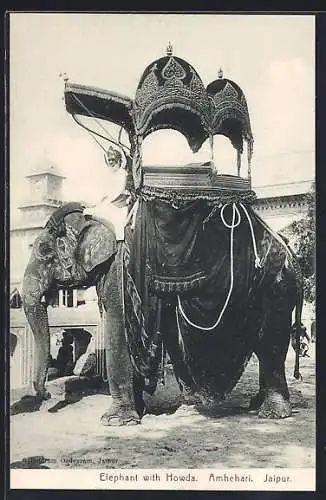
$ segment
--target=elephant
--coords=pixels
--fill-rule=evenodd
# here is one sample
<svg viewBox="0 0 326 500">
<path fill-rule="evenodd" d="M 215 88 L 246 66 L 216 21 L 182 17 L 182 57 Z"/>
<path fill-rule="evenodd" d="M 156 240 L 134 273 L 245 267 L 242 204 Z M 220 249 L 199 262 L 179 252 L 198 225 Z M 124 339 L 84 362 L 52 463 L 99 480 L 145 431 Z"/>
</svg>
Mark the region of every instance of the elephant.
<svg viewBox="0 0 326 500">
<path fill-rule="evenodd" d="M 180 293 L 151 293 L 155 311 L 159 310 L 160 321 L 158 329 L 162 339 L 162 350 L 168 350 L 175 374 L 186 400 L 195 401 L 210 409 L 230 392 L 239 379 L 253 352 L 257 355 L 259 362 L 259 391 L 250 401 L 249 408 L 258 412 L 258 416 L 264 418 L 285 418 L 291 416 L 291 407 L 285 373 L 285 360 L 289 344 L 293 311 L 296 307 L 295 325 L 301 325 L 302 292 L 300 281 L 300 269 L 293 253 L 287 247 L 286 243 L 249 209 L 252 218 L 257 248 L 264 257 L 255 270 L 253 282 L 248 279 L 250 300 L 240 296 L 243 291 L 234 289 L 234 298 L 230 300 L 222 321 L 220 337 L 208 331 L 195 332 L 188 315 L 195 310 L 195 321 L 207 322 L 200 311 L 200 294 L 197 288 Z M 143 391 L 145 387 L 144 377 L 135 364 L 135 357 L 126 334 L 123 269 L 124 242 L 116 242 L 113 228 L 106 221 L 85 219 L 82 206 L 62 206 L 59 225 L 56 211 L 50 222 L 56 219 L 55 229 L 48 223 L 37 238 L 24 275 L 22 297 L 25 314 L 33 332 L 37 349 L 37 357 L 34 374 L 34 387 L 37 395 L 45 400 L 51 396 L 45 388 L 48 361 L 50 353 L 50 339 L 47 308 L 58 289 L 96 286 L 100 310 L 104 314 L 106 362 L 112 404 L 101 418 L 103 425 L 131 425 L 140 423 L 144 412 Z M 216 272 L 209 278 L 205 297 L 209 319 L 217 303 L 223 303 L 226 287 L 218 286 L 221 269 L 214 268 L 214 259 L 219 258 L 219 253 L 206 244 L 204 252 L 211 257 L 208 266 Z M 215 249 L 219 244 L 222 228 L 213 219 Z M 140 202 L 136 220 L 140 220 L 149 203 Z M 250 246 L 251 237 L 248 227 L 248 242 L 239 242 L 239 249 Z M 299 377 L 298 354 L 297 350 L 295 376 Z M 254 269 L 251 256 L 249 264 Z"/>
<path fill-rule="evenodd" d="M 119 423 L 139 422 L 139 415 L 135 409 L 132 368 L 128 359 L 127 347 L 123 341 L 123 328 L 119 284 L 119 274 L 115 257 L 119 254 L 119 244 L 116 240 L 113 226 L 106 221 L 86 220 L 82 213 L 84 207 L 78 203 L 70 203 L 56 211 L 34 242 L 32 252 L 24 274 L 22 290 L 23 308 L 35 340 L 37 354 L 34 369 L 34 378 L 33 383 L 36 395 L 42 399 L 48 399 L 52 395 L 45 389 L 45 384 L 50 354 L 50 335 L 47 308 L 52 302 L 58 290 L 96 286 L 101 314 L 106 313 L 104 318 L 108 341 L 106 348 L 107 363 L 110 368 L 109 384 L 114 403 L 112 411 Z M 55 221 L 56 231 L 51 227 Z M 103 289 L 108 291 L 104 298 Z"/>
</svg>

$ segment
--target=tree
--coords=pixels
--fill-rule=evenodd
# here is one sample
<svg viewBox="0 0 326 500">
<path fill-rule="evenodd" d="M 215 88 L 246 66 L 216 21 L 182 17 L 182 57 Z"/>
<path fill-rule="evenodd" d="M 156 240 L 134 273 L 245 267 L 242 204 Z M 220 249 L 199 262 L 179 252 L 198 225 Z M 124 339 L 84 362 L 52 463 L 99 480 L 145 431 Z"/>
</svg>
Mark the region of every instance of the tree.
<svg viewBox="0 0 326 500">
<path fill-rule="evenodd" d="M 297 256 L 303 274 L 304 296 L 305 301 L 309 303 L 314 303 L 315 299 L 315 183 L 313 183 L 310 192 L 306 194 L 307 204 L 307 211 L 305 217 L 299 220 L 293 222 L 281 232 L 290 239 L 293 245 L 293 249 Z"/>
</svg>

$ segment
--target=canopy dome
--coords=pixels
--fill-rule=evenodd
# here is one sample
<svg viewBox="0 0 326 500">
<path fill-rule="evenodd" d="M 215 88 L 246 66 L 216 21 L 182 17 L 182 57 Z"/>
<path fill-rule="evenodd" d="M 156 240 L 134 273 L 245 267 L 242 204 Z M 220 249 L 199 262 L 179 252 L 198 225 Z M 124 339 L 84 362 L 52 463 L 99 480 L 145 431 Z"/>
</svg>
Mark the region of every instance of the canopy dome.
<svg viewBox="0 0 326 500">
<path fill-rule="evenodd" d="M 135 127 L 138 135 L 144 138 L 153 131 L 168 128 L 177 130 L 185 136 L 192 150 L 196 153 L 208 136 L 209 103 L 203 82 L 194 68 L 186 61 L 178 57 L 173 56 L 170 50 L 167 56 L 162 57 L 148 65 L 142 75 L 137 88 L 134 105 L 134 115 Z"/>
<path fill-rule="evenodd" d="M 205 88 L 210 101 L 210 130 L 213 135 L 218 134 L 223 135 L 229 138 L 233 146 L 237 149 L 239 153 L 243 153 L 243 140 L 247 141 L 249 148 L 249 157 L 251 155 L 253 144 L 253 138 L 247 104 L 245 96 L 241 88 L 233 81 L 223 77 L 221 69 L 219 72 L 219 78 L 213 81 Z"/>
<path fill-rule="evenodd" d="M 65 81 L 65 102 L 67 111 L 73 115 L 79 114 L 103 119 L 121 126 L 128 134 L 131 145 L 132 154 L 141 172 L 142 142 L 152 132 L 165 129 L 171 129 L 180 132 L 186 139 L 193 153 L 197 153 L 205 141 L 210 138 L 211 151 L 213 151 L 213 135 L 219 134 L 227 137 L 237 151 L 238 176 L 239 175 L 244 141 L 248 143 L 248 177 L 250 173 L 250 164 L 253 147 L 253 138 L 246 98 L 241 88 L 230 79 L 224 78 L 221 69 L 218 74 L 218 78 L 205 87 L 201 78 L 192 65 L 183 59 L 173 55 L 171 45 L 168 45 L 166 56 L 155 60 L 145 68 L 137 87 L 134 99 L 106 90 Z"/>
</svg>

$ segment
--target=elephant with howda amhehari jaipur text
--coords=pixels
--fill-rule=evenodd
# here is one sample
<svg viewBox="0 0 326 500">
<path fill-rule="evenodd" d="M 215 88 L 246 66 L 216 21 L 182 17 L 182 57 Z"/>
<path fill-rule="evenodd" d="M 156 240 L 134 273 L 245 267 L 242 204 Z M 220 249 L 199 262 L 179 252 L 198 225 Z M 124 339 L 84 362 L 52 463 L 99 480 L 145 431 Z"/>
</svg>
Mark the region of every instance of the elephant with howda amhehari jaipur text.
<svg viewBox="0 0 326 500">
<path fill-rule="evenodd" d="M 37 352 L 34 380 L 35 390 L 42 397 L 48 397 L 45 385 L 50 346 L 47 307 L 58 288 L 97 286 L 100 307 L 103 311 L 106 368 L 112 401 L 102 419 L 104 425 L 140 423 L 144 411 L 143 390 L 152 395 L 162 376 L 167 355 L 171 361 L 184 398 L 212 409 L 229 393 L 239 380 L 253 352 L 259 359 L 259 390 L 248 406 L 264 418 L 284 418 L 292 415 L 285 373 L 285 360 L 290 340 L 292 315 L 295 309 L 296 364 L 294 376 L 299 379 L 299 360 L 302 296 L 301 274 L 296 257 L 281 236 L 272 231 L 250 206 L 256 195 L 251 189 L 251 161 L 253 142 L 246 99 L 239 86 L 219 73 L 217 79 L 206 87 L 193 67 L 184 60 L 174 56 L 170 45 L 166 55 L 149 65 L 141 77 L 134 100 L 106 90 L 65 82 L 65 103 L 69 114 L 103 118 L 122 126 L 129 136 L 131 148 L 128 152 L 118 137 L 116 144 L 126 158 L 125 167 L 130 181 L 125 199 L 128 207 L 123 235 L 118 237 L 117 225 L 96 215 L 85 215 L 79 203 L 66 204 L 53 214 L 36 242 L 25 274 L 23 296 L 24 308 L 35 337 Z M 183 134 L 195 153 L 208 138 L 213 153 L 214 136 L 219 133 L 228 137 L 236 150 L 237 175 L 224 175 L 217 172 L 213 157 L 205 163 L 171 167 L 142 165 L 142 142 L 149 133 L 164 128 L 176 129 Z M 248 176 L 241 177 L 241 159 L 244 141 L 248 147 Z"/>
</svg>

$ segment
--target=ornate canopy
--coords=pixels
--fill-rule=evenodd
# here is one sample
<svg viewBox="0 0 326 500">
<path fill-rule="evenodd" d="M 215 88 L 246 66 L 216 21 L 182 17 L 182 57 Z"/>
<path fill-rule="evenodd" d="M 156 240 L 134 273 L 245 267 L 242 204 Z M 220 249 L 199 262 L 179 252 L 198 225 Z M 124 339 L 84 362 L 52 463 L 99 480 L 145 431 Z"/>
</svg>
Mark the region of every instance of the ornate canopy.
<svg viewBox="0 0 326 500">
<path fill-rule="evenodd" d="M 137 88 L 134 106 L 134 118 L 136 131 L 143 139 L 153 131 L 168 128 L 177 130 L 185 136 L 191 148 L 194 152 L 198 151 L 208 136 L 209 102 L 203 82 L 193 67 L 187 62 L 182 59 L 172 55 L 172 47 L 168 46 L 167 55 L 151 63 L 144 71 Z"/>
<path fill-rule="evenodd" d="M 247 141 L 250 151 L 252 151 L 253 141 L 253 134 L 252 136 L 249 114 L 246 99 L 243 92 L 239 86 L 233 81 L 223 77 L 223 73 L 219 69 L 219 78 L 211 83 L 205 88 L 210 101 L 210 130 L 213 135 L 218 134 L 223 135 L 229 138 L 233 146 L 237 149 L 239 153 L 243 153 L 243 140 Z"/>
<path fill-rule="evenodd" d="M 192 65 L 183 59 L 173 55 L 170 43 L 166 55 L 154 61 L 147 66 L 140 79 L 134 99 L 109 91 L 65 81 L 65 102 L 67 111 L 73 115 L 79 114 L 107 120 L 123 127 L 129 135 L 133 159 L 133 175 L 141 184 L 142 154 L 142 141 L 152 132 L 163 129 L 175 129 L 184 135 L 194 154 L 199 150 L 206 139 L 210 138 L 213 159 L 213 135 L 218 134 L 228 137 L 237 152 L 238 175 L 240 175 L 241 157 L 243 150 L 243 142 L 246 141 L 248 146 L 248 179 L 251 175 L 250 163 L 253 147 L 253 138 L 246 99 L 242 90 L 234 81 L 223 77 L 222 69 L 218 71 L 218 78 L 205 87 L 200 77 Z"/>
<path fill-rule="evenodd" d="M 65 103 L 67 111 L 73 115 L 76 114 L 94 117 L 112 122 L 125 128 L 128 133 L 134 133 L 134 126 L 131 111 L 134 102 L 128 97 L 120 95 L 111 91 L 73 83 L 66 82 L 64 94 L 65 98 Z"/>
</svg>

